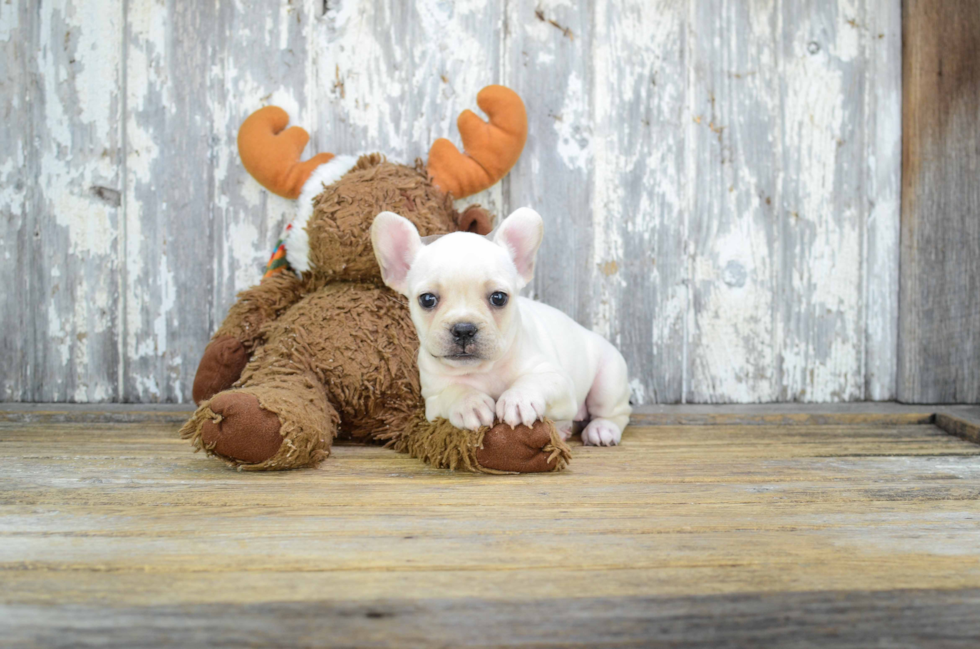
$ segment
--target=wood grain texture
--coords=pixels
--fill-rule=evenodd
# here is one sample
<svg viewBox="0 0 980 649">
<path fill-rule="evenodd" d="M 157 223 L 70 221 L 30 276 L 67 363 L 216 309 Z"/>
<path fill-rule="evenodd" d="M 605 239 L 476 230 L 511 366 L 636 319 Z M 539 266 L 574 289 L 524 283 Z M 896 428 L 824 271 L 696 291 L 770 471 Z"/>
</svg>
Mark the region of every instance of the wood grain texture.
<svg viewBox="0 0 980 649">
<path fill-rule="evenodd" d="M 980 186 L 977 181 L 980 158 L 980 64 L 976 54 L 980 44 L 980 9 L 974 1 L 956 0 L 937 2 L 907 0 L 903 4 L 904 126 L 902 187 L 900 329 L 898 398 L 903 401 L 927 403 L 980 402 L 980 265 Z"/>
<path fill-rule="evenodd" d="M 944 413 L 938 413 L 935 417 L 935 424 L 947 433 L 976 444 L 980 444 L 980 417 L 960 417 Z"/>
<path fill-rule="evenodd" d="M 33 295 L 35 259 L 35 224 L 33 220 L 38 158 L 33 142 L 34 107 L 37 100 L 37 90 L 31 79 L 36 78 L 36 62 L 33 54 L 37 41 L 37 28 L 31 2 L 25 0 L 0 6 L 0 110 L 7 126 L 0 131 L 0 272 L 7 279 L 0 293 L 0 399 L 7 401 L 28 401 L 33 400 L 36 370 L 34 354 L 40 344 L 47 345 L 46 336 L 36 337 Z"/>
<path fill-rule="evenodd" d="M 150 419 L 131 423 L 0 423 L 0 580 L 0 632 L 7 642 L 38 645 L 133 644 L 132 628 L 142 629 L 139 644 L 256 644 L 423 645 L 650 646 L 653 640 L 702 646 L 754 645 L 762 641 L 793 647 L 831 634 L 847 647 L 894 637 L 898 647 L 936 639 L 958 647 L 977 634 L 979 447 L 926 424 L 635 426 L 626 431 L 623 445 L 612 449 L 576 447 L 570 471 L 558 475 L 487 476 L 434 471 L 407 457 L 379 447 L 340 445 L 322 469 L 273 474 L 240 474 L 204 457 L 189 454 L 174 425 Z"/>
<path fill-rule="evenodd" d="M 864 139 L 866 168 L 864 199 L 866 220 L 864 237 L 863 308 L 865 345 L 863 374 L 865 399 L 879 401 L 894 399 L 897 394 L 899 286 L 899 258 L 901 167 L 902 40 L 900 3 L 892 0 L 867 0 L 864 26 L 866 30 L 864 44 L 868 67 L 865 82 L 863 117 L 865 121 Z"/>
<path fill-rule="evenodd" d="M 615 2 L 424 0 L 417 2 L 219 0 L 201 7 L 172 0 L 68 0 L 0 5 L 4 109 L 14 127 L 0 136 L 1 269 L 12 280 L 0 290 L 0 400 L 186 402 L 201 350 L 238 291 L 253 283 L 294 205 L 261 189 L 241 168 L 234 133 L 244 116 L 265 104 L 280 104 L 313 135 L 307 153 L 382 151 L 393 160 L 412 163 L 440 136 L 458 141 L 455 119 L 488 83 L 510 84 L 526 99 L 530 139 L 522 159 L 504 182 L 470 199 L 501 215 L 528 203 L 542 212 L 548 229 L 532 293 L 618 343 L 631 365 L 631 381 L 637 403 L 831 401 L 895 398 L 897 369 L 900 0 Z M 908 367 L 926 362 L 925 354 L 908 358 Z M 955 321 L 969 323 L 969 306 Z"/>
<path fill-rule="evenodd" d="M 584 600 L 558 599 L 541 602 L 456 602 L 437 599 L 409 605 L 395 601 L 335 605 L 288 602 L 236 607 L 229 612 L 224 606 L 180 607 L 155 607 L 150 611 L 133 608 L 119 609 L 116 620 L 96 626 L 84 623 L 99 609 L 84 607 L 74 609 L 53 625 L 44 619 L 45 607 L 9 607 L 9 613 L 27 621 L 17 638 L 49 645 L 70 634 L 81 641 L 113 646 L 191 644 L 202 646 L 252 645 L 307 646 L 313 637 L 317 646 L 429 647 L 434 646 L 457 647 L 517 646 L 536 647 L 737 647 L 764 644 L 792 647 L 828 646 L 860 649 L 878 643 L 893 647 L 939 646 L 966 649 L 975 646 L 974 609 L 980 601 L 980 592 L 974 589 L 958 591 L 913 590 L 853 593 L 811 593 L 795 595 L 725 596 L 702 598 L 592 598 Z M 589 610 L 590 616 L 568 614 L 575 609 Z"/>
<path fill-rule="evenodd" d="M 386 599 L 369 602 L 295 601 L 237 605 L 154 606 L 147 608 L 124 606 L 113 609 L 109 620 L 101 607 L 81 606 L 62 609 L 53 621 L 48 606 L 0 606 L 0 613 L 20 621 L 8 637 L 11 643 L 38 646 L 71 646 L 64 641 L 108 647 L 154 646 L 231 646 L 510 647 L 654 647 L 731 648 L 762 645 L 795 648 L 822 646 L 861 649 L 877 645 L 901 648 L 937 646 L 970 649 L 976 645 L 975 611 L 980 602 L 978 589 L 948 590 L 907 589 L 890 591 L 743 594 L 702 597 L 615 597 L 565 598 L 515 602 L 474 599 L 462 601 L 436 598 L 411 603 Z"/>
</svg>

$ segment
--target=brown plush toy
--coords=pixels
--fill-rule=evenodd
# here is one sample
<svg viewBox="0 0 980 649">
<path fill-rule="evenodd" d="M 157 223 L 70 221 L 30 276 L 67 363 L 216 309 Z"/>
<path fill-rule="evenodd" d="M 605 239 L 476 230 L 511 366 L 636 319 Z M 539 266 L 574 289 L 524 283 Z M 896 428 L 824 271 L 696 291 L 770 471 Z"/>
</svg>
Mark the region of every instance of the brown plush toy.
<svg viewBox="0 0 980 649">
<path fill-rule="evenodd" d="M 489 124 L 466 110 L 457 121 L 466 152 L 462 154 L 447 140 L 438 140 L 431 149 L 428 166 L 392 164 L 379 154 L 356 157 L 321 154 L 306 162 L 298 160 L 309 137 L 303 128 L 285 128 L 289 117 L 278 107 L 265 107 L 245 119 L 237 141 L 245 168 L 269 191 L 299 200 L 298 214 L 278 245 L 261 283 L 241 293 L 204 352 L 192 390 L 198 409 L 180 432 L 196 446 L 245 470 L 275 470 L 315 466 L 327 457 L 335 437 L 384 442 L 437 467 L 484 472 L 541 472 L 562 470 L 571 456 L 550 420 L 512 429 L 506 423 L 478 431 L 460 430 L 443 420 L 426 422 L 416 363 L 418 342 L 405 299 L 383 285 L 370 240 L 370 225 L 379 211 L 394 211 L 413 221 L 422 236 L 465 230 L 488 234 L 493 218 L 477 204 L 457 213 L 452 199 L 476 193 L 498 182 L 517 161 L 526 139 L 526 116 L 522 100 L 510 89 L 491 85 L 480 92 L 476 102 L 489 116 Z"/>
</svg>

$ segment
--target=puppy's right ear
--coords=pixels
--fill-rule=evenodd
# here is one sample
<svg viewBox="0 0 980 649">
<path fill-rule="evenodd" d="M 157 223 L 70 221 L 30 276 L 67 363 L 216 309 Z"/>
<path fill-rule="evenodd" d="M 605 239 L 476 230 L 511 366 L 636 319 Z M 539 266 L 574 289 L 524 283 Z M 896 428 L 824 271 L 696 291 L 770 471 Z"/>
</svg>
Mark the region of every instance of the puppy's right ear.
<svg viewBox="0 0 980 649">
<path fill-rule="evenodd" d="M 380 267 L 384 283 L 397 292 L 407 296 L 406 278 L 412 264 L 422 245 L 418 231 L 410 221 L 392 212 L 380 212 L 375 218 L 371 228 L 371 238 L 376 258 Z"/>
</svg>

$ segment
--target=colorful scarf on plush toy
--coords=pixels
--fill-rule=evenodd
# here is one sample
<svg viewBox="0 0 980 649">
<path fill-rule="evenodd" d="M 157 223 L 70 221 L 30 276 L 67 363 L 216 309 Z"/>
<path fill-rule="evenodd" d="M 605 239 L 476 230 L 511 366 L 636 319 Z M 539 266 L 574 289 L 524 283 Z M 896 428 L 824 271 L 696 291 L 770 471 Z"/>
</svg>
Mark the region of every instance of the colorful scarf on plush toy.
<svg viewBox="0 0 980 649">
<path fill-rule="evenodd" d="M 264 279 L 283 271 L 288 270 L 292 270 L 286 258 L 286 247 L 285 245 L 288 234 L 293 227 L 293 223 L 289 223 L 286 227 L 282 235 L 277 242 L 274 250 L 265 268 L 265 271 L 262 277 Z"/>
<path fill-rule="evenodd" d="M 306 231 L 306 225 L 313 212 L 313 199 L 328 186 L 336 182 L 357 164 L 359 155 L 337 155 L 328 162 L 317 167 L 305 182 L 297 203 L 297 215 L 284 229 L 266 266 L 263 279 L 287 270 L 299 276 L 311 269 L 309 258 L 309 243 Z"/>
</svg>

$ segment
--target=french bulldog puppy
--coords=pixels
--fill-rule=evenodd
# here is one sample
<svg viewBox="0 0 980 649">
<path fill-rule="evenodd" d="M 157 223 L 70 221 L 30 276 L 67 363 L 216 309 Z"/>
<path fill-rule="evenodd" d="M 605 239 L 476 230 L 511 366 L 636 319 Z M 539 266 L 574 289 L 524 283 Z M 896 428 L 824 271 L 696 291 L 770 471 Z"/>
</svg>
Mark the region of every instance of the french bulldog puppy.
<svg viewBox="0 0 980 649">
<path fill-rule="evenodd" d="M 509 215 L 490 238 L 467 232 L 448 233 L 425 246 L 412 222 L 392 212 L 381 212 L 374 220 L 370 234 L 385 285 L 409 298 L 410 312 L 421 342 L 418 363 L 427 419 L 446 418 L 456 427 L 471 429 L 493 425 L 495 417 L 511 426 L 528 425 L 545 416 L 553 419 L 566 439 L 571 433 L 573 421 L 588 421 L 581 438 L 585 444 L 608 446 L 618 444 L 631 412 L 626 362 L 618 350 L 604 338 L 584 328 L 556 308 L 517 295 L 533 278 L 536 256 L 543 237 L 543 220 L 533 209 L 522 208 Z"/>
</svg>

